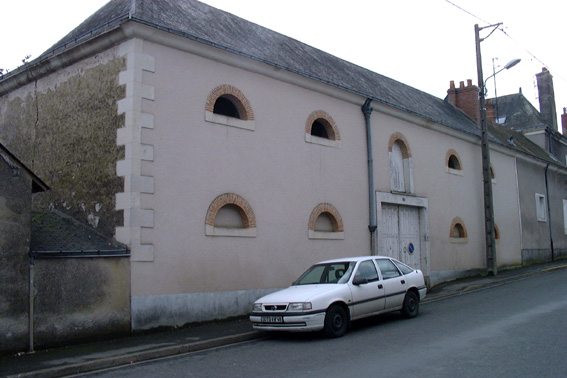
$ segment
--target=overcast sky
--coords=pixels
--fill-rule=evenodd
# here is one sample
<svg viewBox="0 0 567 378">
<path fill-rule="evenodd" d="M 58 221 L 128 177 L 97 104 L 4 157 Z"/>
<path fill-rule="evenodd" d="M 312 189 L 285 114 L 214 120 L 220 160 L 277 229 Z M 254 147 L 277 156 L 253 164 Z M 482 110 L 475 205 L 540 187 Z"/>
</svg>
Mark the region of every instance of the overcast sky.
<svg viewBox="0 0 567 378">
<path fill-rule="evenodd" d="M 279 1 L 258 0 L 204 0 L 209 4 L 296 39 L 332 54 L 441 98 L 445 98 L 451 79 L 457 84 L 470 78 L 477 85 L 474 25 L 485 26 L 501 22 L 506 33 L 497 30 L 481 44 L 485 80 L 493 73 L 493 63 L 497 70 L 516 57 L 523 61 L 512 69 L 503 71 L 496 76 L 498 96 L 516 93 L 522 88 L 522 93 L 539 110 L 539 106 L 535 84 L 535 76 L 545 65 L 553 75 L 558 115 L 567 107 L 567 54 L 565 20 L 567 13 L 567 2 L 552 0 L 525 1 L 511 0 L 294 0 Z M 28 54 L 33 60 L 107 2 L 106 0 L 0 0 L 1 24 L 0 68 L 15 69 Z M 494 80 L 487 81 L 488 97 L 494 97 Z M 480 36 L 487 37 L 491 29 L 485 29 Z"/>
</svg>

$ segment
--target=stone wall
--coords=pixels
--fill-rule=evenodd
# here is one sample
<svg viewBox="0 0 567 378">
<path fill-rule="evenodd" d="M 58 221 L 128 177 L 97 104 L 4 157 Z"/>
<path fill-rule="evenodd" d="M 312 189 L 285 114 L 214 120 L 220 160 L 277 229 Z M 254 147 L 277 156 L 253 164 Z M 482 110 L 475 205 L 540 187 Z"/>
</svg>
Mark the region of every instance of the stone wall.
<svg viewBox="0 0 567 378">
<path fill-rule="evenodd" d="M 123 224 L 123 214 L 115 208 L 116 193 L 123 191 L 123 179 L 116 175 L 116 162 L 124 158 L 124 147 L 116 146 L 117 130 L 124 125 L 124 116 L 118 114 L 118 100 L 125 98 L 125 87 L 119 84 L 119 73 L 125 69 L 125 59 L 117 56 L 113 48 L 28 84 L 0 97 L 0 141 L 52 189 L 31 197 L 31 180 L 21 187 L 0 179 L 0 188 L 14 194 L 8 206 L 3 193 L 0 197 L 0 236 L 10 235 L 9 240 L 0 237 L 2 257 L 0 271 L 0 351 L 24 350 L 28 348 L 29 253 L 31 209 L 38 211 L 56 209 L 94 228 L 109 237 L 114 237 L 115 227 Z M 36 260 L 35 267 L 35 347 L 64 344 L 69 341 L 89 339 L 130 332 L 130 262 L 128 257 Z"/>
<path fill-rule="evenodd" d="M 124 149 L 116 144 L 116 131 L 124 122 L 123 116 L 118 116 L 117 101 L 125 96 L 125 90 L 118 82 L 119 72 L 125 68 L 124 58 L 115 58 L 108 51 L 105 55 L 93 57 L 16 90 L 0 98 L 0 140 L 34 172 L 52 188 L 48 192 L 35 196 L 33 206 L 34 210 L 56 209 L 68 214 L 110 236 L 114 234 L 115 227 L 122 224 L 122 213 L 115 210 L 115 194 L 123 190 L 123 179 L 116 176 L 116 162 L 124 157 Z"/>
<path fill-rule="evenodd" d="M 34 339 L 36 348 L 43 348 L 56 345 L 64 345 L 68 342 L 87 341 L 118 336 L 122 334 L 127 334 L 130 330 L 130 263 L 128 257 L 107 257 L 103 258 L 87 258 L 35 260 L 35 294 Z"/>
<path fill-rule="evenodd" d="M 31 178 L 25 174 L 13 175 L 13 170 L 0 155 L 0 294 L 0 350 L 15 349 L 22 349 L 27 345 L 28 327 L 28 284 L 29 276 L 28 272 L 29 262 L 28 251 L 30 236 L 30 225 L 32 182 Z"/>
</svg>

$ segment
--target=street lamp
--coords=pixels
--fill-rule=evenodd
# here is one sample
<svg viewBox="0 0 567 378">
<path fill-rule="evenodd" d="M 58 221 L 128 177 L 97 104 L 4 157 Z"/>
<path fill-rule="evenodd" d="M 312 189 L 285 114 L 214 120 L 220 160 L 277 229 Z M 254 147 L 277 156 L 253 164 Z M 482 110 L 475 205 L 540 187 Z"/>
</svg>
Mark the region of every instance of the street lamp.
<svg viewBox="0 0 567 378">
<path fill-rule="evenodd" d="M 501 72 L 505 69 L 507 70 L 513 67 L 519 63 L 520 63 L 521 59 L 517 58 L 510 61 L 502 68 L 498 71 L 495 71 L 494 64 L 494 59 L 498 59 L 497 58 L 493 58 L 493 74 L 487 78 L 484 82 L 484 95 L 486 96 L 487 93 L 486 84 L 490 78 L 494 77 L 494 95 L 495 101 L 494 105 L 495 111 L 496 112 L 495 119 L 496 123 L 499 123 L 498 102 L 497 90 L 496 83 L 496 75 Z"/>
<path fill-rule="evenodd" d="M 495 76 L 499 73 L 503 71 L 504 69 L 508 70 L 516 65 L 521 62 L 521 59 L 517 58 L 514 59 L 508 62 L 504 67 L 497 71 L 495 71 L 494 66 L 494 59 L 498 59 L 497 58 L 493 58 L 493 74 L 487 78 L 484 82 L 484 91 L 485 97 L 487 93 L 486 84 L 489 79 L 494 77 L 495 93 L 495 97 L 497 97 L 496 88 L 496 80 Z"/>
<path fill-rule="evenodd" d="M 513 67 L 522 61 L 520 60 L 522 59 L 517 58 L 508 62 L 504 67 L 499 70 L 495 72 L 484 81 L 485 93 L 486 96 L 486 84 L 490 78 L 494 77 L 499 73 L 505 69 L 507 70 Z"/>
</svg>

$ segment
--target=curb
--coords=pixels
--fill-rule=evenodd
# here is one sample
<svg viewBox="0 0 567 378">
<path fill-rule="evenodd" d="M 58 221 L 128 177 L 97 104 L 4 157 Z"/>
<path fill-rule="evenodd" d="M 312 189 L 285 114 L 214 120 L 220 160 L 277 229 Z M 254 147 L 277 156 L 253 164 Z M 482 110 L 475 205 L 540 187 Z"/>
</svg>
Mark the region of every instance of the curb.
<svg viewBox="0 0 567 378">
<path fill-rule="evenodd" d="M 567 264 L 565 264 L 529 272 L 501 279 L 497 279 L 493 281 L 485 282 L 477 284 L 472 284 L 454 292 L 436 295 L 428 296 L 420 303 L 433 302 L 453 297 L 476 292 L 490 288 L 504 285 L 529 278 L 548 273 L 552 271 L 567 268 Z"/>
<path fill-rule="evenodd" d="M 194 352 L 245 342 L 266 337 L 262 332 L 253 331 L 244 333 L 195 342 L 157 348 L 149 350 L 131 353 L 90 361 L 21 373 L 6 376 L 6 378 L 51 378 L 97 371 L 117 367 Z M 567 268 L 567 264 L 564 264 L 503 278 L 498 278 L 475 284 L 471 282 L 471 285 L 452 292 L 429 295 L 421 303 L 430 303 L 462 295 L 476 292 L 490 288 L 504 285 L 561 269 Z"/>
<path fill-rule="evenodd" d="M 248 341 L 265 337 L 265 336 L 258 332 L 254 331 L 241 334 L 217 338 L 203 341 L 171 346 L 140 352 L 133 353 L 92 361 L 63 366 L 12 375 L 5 378 L 52 378 L 95 371 L 157 359 L 167 357 L 189 353 Z"/>
</svg>

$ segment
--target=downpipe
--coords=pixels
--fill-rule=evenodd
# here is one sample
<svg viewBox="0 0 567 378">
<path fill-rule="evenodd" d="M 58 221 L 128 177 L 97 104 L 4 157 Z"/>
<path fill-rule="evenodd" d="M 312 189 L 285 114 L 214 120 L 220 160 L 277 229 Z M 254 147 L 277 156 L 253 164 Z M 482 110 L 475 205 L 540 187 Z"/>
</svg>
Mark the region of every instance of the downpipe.
<svg viewBox="0 0 567 378">
<path fill-rule="evenodd" d="M 34 256 L 30 254 L 29 279 L 29 322 L 28 326 L 29 340 L 29 353 L 34 353 L 34 320 L 35 286 L 34 282 L 35 268 L 35 261 Z"/>
<path fill-rule="evenodd" d="M 370 239 L 371 247 L 370 245 L 371 255 L 376 255 L 376 228 L 377 230 L 375 211 L 376 208 L 375 203 L 374 182 L 373 173 L 373 160 L 372 141 L 370 117 L 373 110 L 370 104 L 373 101 L 368 97 L 361 108 L 365 118 L 367 146 L 368 168 L 368 181 L 369 203 L 369 224 L 368 228 L 370 232 Z"/>
<path fill-rule="evenodd" d="M 552 220 L 550 208 L 549 186 L 548 185 L 548 169 L 550 164 L 548 163 L 546 166 L 545 170 L 545 174 L 546 200 L 547 210 L 548 216 L 549 236 L 550 240 L 551 256 L 551 261 L 555 261 L 554 256 L 554 246 L 552 230 Z"/>
</svg>

